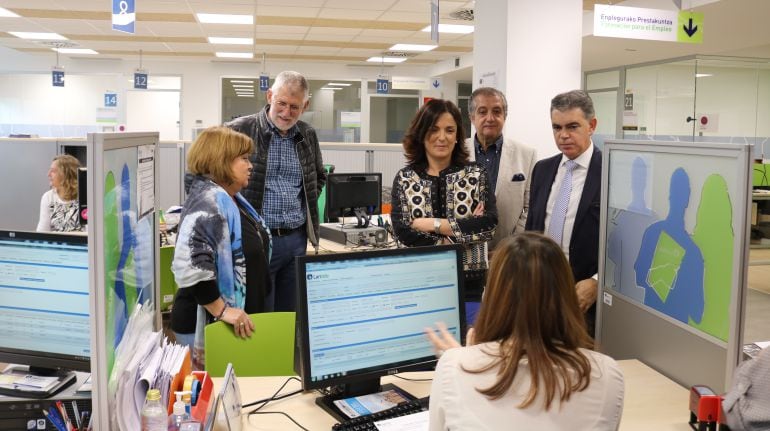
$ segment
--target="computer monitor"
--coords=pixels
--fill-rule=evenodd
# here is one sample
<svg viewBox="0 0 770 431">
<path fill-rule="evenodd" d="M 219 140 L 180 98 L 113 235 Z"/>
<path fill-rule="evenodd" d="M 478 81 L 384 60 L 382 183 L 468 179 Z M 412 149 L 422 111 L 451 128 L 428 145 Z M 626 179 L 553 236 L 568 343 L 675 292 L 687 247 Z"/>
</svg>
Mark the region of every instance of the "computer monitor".
<svg viewBox="0 0 770 431">
<path fill-rule="evenodd" d="M 381 376 L 433 366 L 436 360 L 432 346 L 423 332 L 424 328 L 434 326 L 437 321 L 443 321 L 459 342 L 464 334 L 465 315 L 463 305 L 462 248 L 458 245 L 446 245 L 348 253 L 302 256 L 297 259 L 298 309 L 297 347 L 299 360 L 295 367 L 302 380 L 304 390 L 336 387 L 332 394 L 315 400 L 319 405 L 340 420 L 345 418 L 334 405 L 334 400 L 379 392 Z"/>
<path fill-rule="evenodd" d="M 752 177 L 753 181 L 753 187 L 756 189 L 763 189 L 767 190 L 770 189 L 770 173 L 768 168 L 770 165 L 762 163 L 753 163 L 753 173 Z"/>
<path fill-rule="evenodd" d="M 368 216 L 381 213 L 381 203 L 382 173 L 332 173 L 327 176 L 326 189 L 326 213 L 329 221 L 334 222 L 341 217 L 357 217 L 357 227 L 368 227 Z"/>
<path fill-rule="evenodd" d="M 89 371 L 91 350 L 90 338 L 89 305 L 88 241 L 86 235 L 0 231 L 0 362 L 27 365 L 31 374 L 56 375 L 64 382 L 75 375 L 68 370 Z M 23 397 L 35 396 L 42 397 L 41 393 L 0 388 L 0 393 Z M 69 382 L 56 390 L 62 389 L 73 382 Z"/>
</svg>

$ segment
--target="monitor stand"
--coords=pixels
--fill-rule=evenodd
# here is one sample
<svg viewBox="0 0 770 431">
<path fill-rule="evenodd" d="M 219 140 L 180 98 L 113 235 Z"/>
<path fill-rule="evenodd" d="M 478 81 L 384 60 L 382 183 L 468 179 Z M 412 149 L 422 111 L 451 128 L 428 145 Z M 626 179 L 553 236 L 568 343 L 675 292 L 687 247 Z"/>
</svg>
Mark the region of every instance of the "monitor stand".
<svg viewBox="0 0 770 431">
<path fill-rule="evenodd" d="M 0 386 L 0 394 L 13 397 L 42 399 L 51 397 L 75 382 L 77 378 L 75 372 L 63 370 L 23 366 L 19 365 L 9 365 L 2 374 L 5 380 Z M 52 383 L 43 387 L 37 386 L 37 383 L 52 377 Z"/>
<path fill-rule="evenodd" d="M 338 408 L 334 403 L 335 401 L 348 398 L 392 390 L 396 391 L 403 395 L 406 399 L 410 400 L 417 399 L 413 395 L 393 384 L 380 385 L 380 378 L 360 382 L 341 385 L 342 390 L 334 393 L 316 398 L 315 403 L 339 422 L 347 421 L 350 417 Z"/>
</svg>

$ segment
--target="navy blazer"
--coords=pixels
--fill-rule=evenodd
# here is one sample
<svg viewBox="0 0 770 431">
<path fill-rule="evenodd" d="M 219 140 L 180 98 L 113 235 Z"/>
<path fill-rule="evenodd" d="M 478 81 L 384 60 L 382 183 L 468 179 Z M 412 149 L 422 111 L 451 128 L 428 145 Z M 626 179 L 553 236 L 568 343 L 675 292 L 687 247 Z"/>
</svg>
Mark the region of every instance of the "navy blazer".
<svg viewBox="0 0 770 431">
<path fill-rule="evenodd" d="M 601 178 L 602 162 L 601 153 L 595 146 L 575 218 L 569 249 L 569 262 L 576 282 L 589 278 L 598 272 Z M 530 190 L 529 211 L 525 229 L 533 231 L 544 232 L 545 228 L 546 209 L 549 196 L 562 157 L 561 153 L 550 158 L 539 161 L 535 166 L 532 173 Z M 589 325 L 589 333 L 593 328 L 595 309 L 595 304 L 586 314 L 586 318 Z"/>
<path fill-rule="evenodd" d="M 591 277 L 598 272 L 598 247 L 599 239 L 601 176 L 602 161 L 600 152 L 595 146 L 593 153 L 575 219 L 569 249 L 570 262 L 576 282 Z M 529 208 L 529 213 L 526 224 L 526 229 L 541 232 L 545 231 L 546 208 L 550 192 L 563 154 L 558 155 L 537 162 L 532 172 Z"/>
</svg>

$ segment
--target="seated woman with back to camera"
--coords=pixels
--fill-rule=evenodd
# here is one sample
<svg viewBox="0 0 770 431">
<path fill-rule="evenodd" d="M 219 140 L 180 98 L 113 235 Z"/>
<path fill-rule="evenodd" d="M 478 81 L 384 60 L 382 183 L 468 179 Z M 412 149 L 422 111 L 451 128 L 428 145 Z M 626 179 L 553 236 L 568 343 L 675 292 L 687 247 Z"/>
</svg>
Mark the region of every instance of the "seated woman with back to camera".
<svg viewBox="0 0 770 431">
<path fill-rule="evenodd" d="M 527 232 L 506 239 L 498 245 L 492 260 L 485 291 L 475 326 L 468 333 L 467 347 L 460 347 L 441 323 L 437 333 L 429 327 L 426 331 L 440 357 L 433 381 L 430 400 L 430 430 L 618 430 L 623 406 L 624 380 L 618 365 L 612 358 L 591 350 L 592 343 L 579 307 L 570 266 L 558 245 L 549 238 L 540 234 Z"/>
</svg>

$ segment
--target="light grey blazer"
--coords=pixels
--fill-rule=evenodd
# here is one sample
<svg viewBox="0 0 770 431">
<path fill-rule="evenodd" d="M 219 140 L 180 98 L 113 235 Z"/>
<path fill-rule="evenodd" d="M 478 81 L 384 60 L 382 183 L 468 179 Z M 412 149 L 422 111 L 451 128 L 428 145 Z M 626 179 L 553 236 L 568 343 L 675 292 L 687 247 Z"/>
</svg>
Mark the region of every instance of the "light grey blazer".
<svg viewBox="0 0 770 431">
<path fill-rule="evenodd" d="M 531 173 L 537 160 L 535 149 L 511 139 L 504 138 L 503 146 L 501 154 L 495 194 L 498 214 L 498 224 L 494 237 L 489 243 L 490 251 L 504 238 L 511 235 L 515 232 L 523 232 L 528 212 Z M 470 160 L 475 161 L 474 136 L 465 140 L 465 145 L 468 150 Z"/>
</svg>

